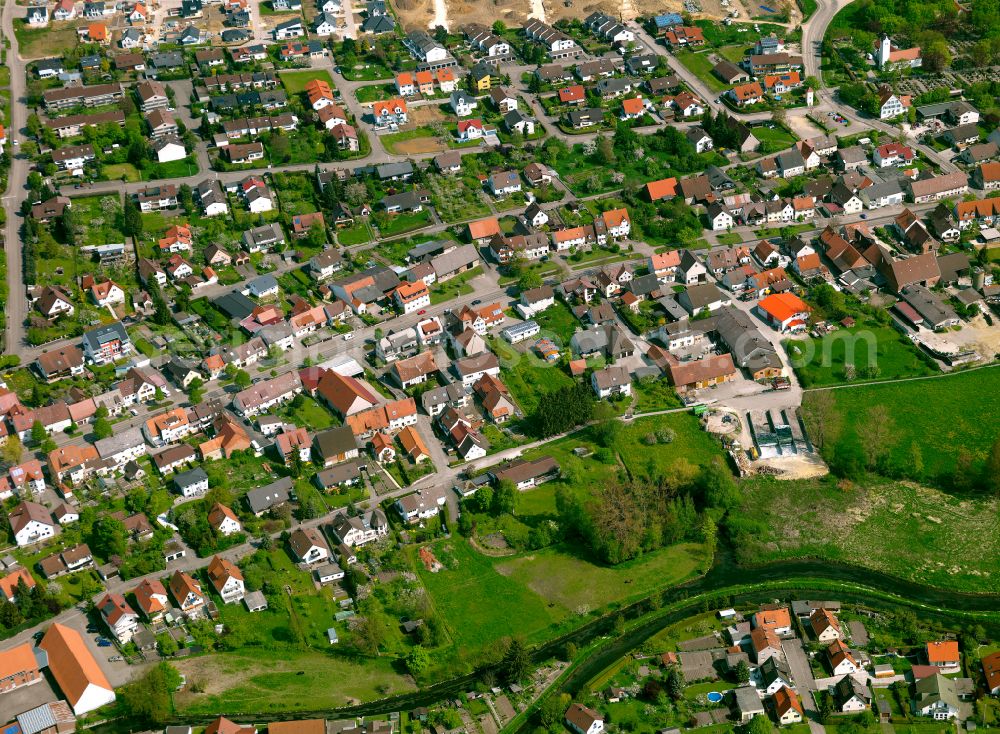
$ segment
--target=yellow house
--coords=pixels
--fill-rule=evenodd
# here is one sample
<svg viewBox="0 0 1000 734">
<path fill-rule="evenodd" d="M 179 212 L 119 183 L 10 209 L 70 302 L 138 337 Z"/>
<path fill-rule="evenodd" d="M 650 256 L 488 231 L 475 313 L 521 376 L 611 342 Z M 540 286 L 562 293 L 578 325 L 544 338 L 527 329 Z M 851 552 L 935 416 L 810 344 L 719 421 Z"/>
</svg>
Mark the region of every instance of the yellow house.
<svg viewBox="0 0 1000 734">
<path fill-rule="evenodd" d="M 491 88 L 491 69 L 485 68 L 481 65 L 478 65 L 471 71 L 470 76 L 472 80 L 474 89 L 479 92 L 489 91 Z"/>
</svg>

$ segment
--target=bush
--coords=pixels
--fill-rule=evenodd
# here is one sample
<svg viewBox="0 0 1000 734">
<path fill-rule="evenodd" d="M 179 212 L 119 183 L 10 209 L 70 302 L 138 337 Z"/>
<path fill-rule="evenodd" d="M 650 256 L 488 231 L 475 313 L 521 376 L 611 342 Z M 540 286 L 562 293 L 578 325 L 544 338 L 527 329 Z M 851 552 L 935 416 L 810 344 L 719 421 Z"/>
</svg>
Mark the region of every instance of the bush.
<svg viewBox="0 0 1000 734">
<path fill-rule="evenodd" d="M 656 431 L 656 438 L 660 444 L 671 444 L 676 438 L 676 434 L 674 430 L 668 427 L 664 427 Z"/>
</svg>

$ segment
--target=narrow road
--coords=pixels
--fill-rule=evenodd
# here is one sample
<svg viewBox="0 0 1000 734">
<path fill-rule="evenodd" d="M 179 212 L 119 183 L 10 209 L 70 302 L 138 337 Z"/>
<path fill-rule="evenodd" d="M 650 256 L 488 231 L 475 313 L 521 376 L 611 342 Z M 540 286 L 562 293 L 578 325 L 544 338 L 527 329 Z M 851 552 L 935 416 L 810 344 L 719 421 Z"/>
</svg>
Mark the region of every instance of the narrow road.
<svg viewBox="0 0 1000 734">
<path fill-rule="evenodd" d="M 4 244 L 6 256 L 6 278 L 7 288 L 5 354 L 18 354 L 25 341 L 24 321 L 26 317 L 27 293 L 23 278 L 23 258 L 20 234 L 21 218 L 19 213 L 22 201 L 26 198 L 26 183 L 30 167 L 27 157 L 21 154 L 19 146 L 24 140 L 23 132 L 27 117 L 27 108 L 25 100 L 25 68 L 20 58 L 18 42 L 13 29 L 14 13 L 21 13 L 14 0 L 6 0 L 2 10 L 2 24 L 3 32 L 8 41 L 7 62 L 10 72 L 11 118 L 8 123 L 8 143 L 11 160 L 7 189 L 3 196 L 3 202 L 6 218 L 4 233 Z"/>
</svg>

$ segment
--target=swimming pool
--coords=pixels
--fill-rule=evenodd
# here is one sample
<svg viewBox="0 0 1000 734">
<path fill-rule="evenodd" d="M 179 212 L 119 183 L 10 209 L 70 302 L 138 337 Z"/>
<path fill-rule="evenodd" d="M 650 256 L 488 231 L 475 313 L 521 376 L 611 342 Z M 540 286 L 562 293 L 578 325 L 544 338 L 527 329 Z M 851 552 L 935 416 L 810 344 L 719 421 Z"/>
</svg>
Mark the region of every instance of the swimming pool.
<svg viewBox="0 0 1000 734">
<path fill-rule="evenodd" d="M 707 694 L 707 699 L 709 702 L 716 703 L 723 701 L 723 694 L 716 691 L 712 691 Z"/>
</svg>

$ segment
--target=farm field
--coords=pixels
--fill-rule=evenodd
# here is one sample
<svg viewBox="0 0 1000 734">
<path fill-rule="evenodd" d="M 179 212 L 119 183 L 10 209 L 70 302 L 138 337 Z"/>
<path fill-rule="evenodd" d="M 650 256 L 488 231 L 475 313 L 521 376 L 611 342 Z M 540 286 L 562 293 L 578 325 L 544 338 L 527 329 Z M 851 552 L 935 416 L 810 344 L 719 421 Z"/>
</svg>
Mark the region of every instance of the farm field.
<svg viewBox="0 0 1000 734">
<path fill-rule="evenodd" d="M 914 473 L 913 458 L 915 445 L 920 453 L 923 469 L 914 479 L 938 480 L 945 484 L 949 483 L 957 465 L 960 451 L 967 451 L 974 464 L 981 465 L 997 436 L 995 405 L 982 397 L 995 394 L 1000 376 L 1000 370 L 995 366 L 968 372 L 893 384 L 881 384 L 830 390 L 836 413 L 843 418 L 843 427 L 847 437 L 856 436 L 858 428 L 866 419 L 867 411 L 873 406 L 884 406 L 891 417 L 892 442 L 888 459 L 891 465 L 900 467 L 905 475 Z M 803 409 L 807 414 L 816 403 L 816 392 L 805 393 Z"/>
<path fill-rule="evenodd" d="M 831 481 L 818 479 L 785 481 L 758 477 L 742 482 L 745 498 L 738 532 L 732 542 L 740 562 L 749 564 L 808 557 L 827 559 L 866 566 L 895 576 L 948 589 L 972 592 L 997 592 L 1000 588 L 1000 576 L 994 562 L 1000 550 L 1000 538 L 989 529 L 995 524 L 998 507 L 995 499 L 955 497 L 941 491 L 911 483 L 873 478 L 843 490 Z"/>
</svg>

